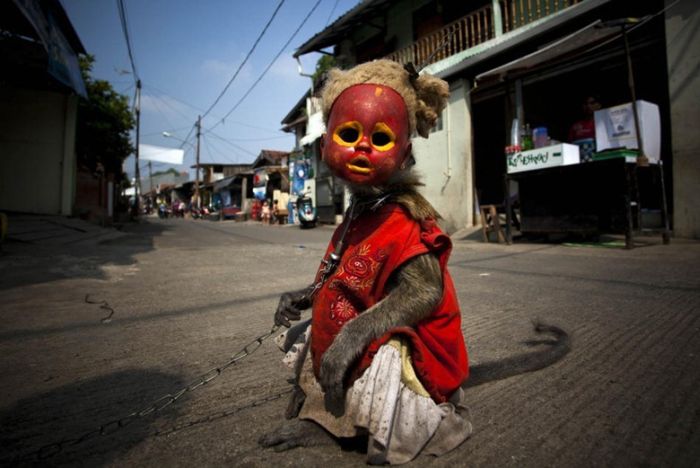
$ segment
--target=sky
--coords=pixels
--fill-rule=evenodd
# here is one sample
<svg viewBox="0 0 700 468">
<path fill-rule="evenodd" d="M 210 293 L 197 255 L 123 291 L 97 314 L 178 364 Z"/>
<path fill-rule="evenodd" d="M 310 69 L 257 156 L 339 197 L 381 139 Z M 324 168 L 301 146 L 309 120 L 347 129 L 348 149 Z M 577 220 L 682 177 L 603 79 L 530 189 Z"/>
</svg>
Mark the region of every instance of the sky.
<svg viewBox="0 0 700 468">
<path fill-rule="evenodd" d="M 281 121 L 310 87 L 311 79 L 299 75 L 297 62 L 291 55 L 302 44 L 357 4 L 359 0 L 322 0 L 285 49 L 285 45 L 319 0 L 208 0 L 195 2 L 188 0 L 123 0 L 135 69 L 142 83 L 140 143 L 186 149 L 182 166 L 153 163 L 153 172 L 166 170 L 171 167 L 194 174 L 190 167 L 195 164 L 195 121 L 203 114 L 200 163 L 251 163 L 264 148 L 291 152 L 294 146 L 294 136 L 281 131 Z M 127 95 L 132 103 L 135 95 L 135 82 L 124 34 L 121 26 L 117 0 L 60 0 L 88 53 L 95 56 L 92 78 L 110 81 L 117 92 Z M 216 105 L 206 114 L 234 75 L 281 1 L 282 5 L 267 31 L 244 66 Z M 312 73 L 320 54 L 314 53 L 300 57 L 304 73 Z M 281 55 L 248 96 L 243 96 L 282 50 Z M 125 169 L 131 177 L 134 172 L 134 157 L 125 160 Z M 148 176 L 147 162 L 140 160 L 141 178 Z M 171 133 L 172 137 L 164 137 L 163 132 Z"/>
</svg>

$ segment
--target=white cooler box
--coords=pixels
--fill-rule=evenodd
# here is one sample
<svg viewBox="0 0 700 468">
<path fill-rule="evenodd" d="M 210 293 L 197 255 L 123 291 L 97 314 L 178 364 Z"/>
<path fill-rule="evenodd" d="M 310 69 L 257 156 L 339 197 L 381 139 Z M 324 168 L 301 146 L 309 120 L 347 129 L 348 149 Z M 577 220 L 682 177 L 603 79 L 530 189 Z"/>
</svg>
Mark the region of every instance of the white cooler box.
<svg viewBox="0 0 700 468">
<path fill-rule="evenodd" d="M 613 148 L 639 149 L 635 129 L 634 115 L 631 102 L 624 104 L 596 111 L 594 115 L 596 135 L 596 151 L 602 151 Z M 660 152 L 660 117 L 658 105 L 637 99 L 636 104 L 639 120 L 640 131 L 643 143 L 644 151 L 649 160 L 655 162 L 659 160 Z"/>
</svg>

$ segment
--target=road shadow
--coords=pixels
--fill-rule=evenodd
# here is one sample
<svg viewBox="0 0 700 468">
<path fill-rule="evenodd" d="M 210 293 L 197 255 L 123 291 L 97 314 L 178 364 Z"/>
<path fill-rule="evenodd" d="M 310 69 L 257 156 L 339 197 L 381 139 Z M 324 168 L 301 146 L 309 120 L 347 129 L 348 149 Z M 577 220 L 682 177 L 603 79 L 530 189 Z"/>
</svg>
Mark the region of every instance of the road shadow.
<svg viewBox="0 0 700 468">
<path fill-rule="evenodd" d="M 178 416 L 178 409 L 182 409 L 182 401 L 170 406 L 166 410 L 137 418 L 124 419 L 128 415 L 146 408 L 163 395 L 175 391 L 184 386 L 182 379 L 178 376 L 155 371 L 133 369 L 121 371 L 95 378 L 81 381 L 57 388 L 48 392 L 20 400 L 14 406 L 3 411 L 0 415 L 0 464 L 4 466 L 32 465 L 45 466 L 67 465 L 98 466 L 109 464 L 155 432 L 153 427 L 155 422 L 168 424 Z"/>
<path fill-rule="evenodd" d="M 100 237 L 86 233 L 76 233 L 70 241 L 58 244 L 44 238 L 30 241 L 10 237 L 3 243 L 0 255 L 0 290 L 49 282 L 62 279 L 81 278 L 108 279 L 108 274 L 103 267 L 108 266 L 128 266 L 136 263 L 135 257 L 140 254 L 154 250 L 154 239 L 162 235 L 164 231 L 171 228 L 167 225 L 144 221 L 136 223 L 130 223 L 120 226 L 119 232 L 115 228 L 103 229 L 107 234 Z"/>
</svg>

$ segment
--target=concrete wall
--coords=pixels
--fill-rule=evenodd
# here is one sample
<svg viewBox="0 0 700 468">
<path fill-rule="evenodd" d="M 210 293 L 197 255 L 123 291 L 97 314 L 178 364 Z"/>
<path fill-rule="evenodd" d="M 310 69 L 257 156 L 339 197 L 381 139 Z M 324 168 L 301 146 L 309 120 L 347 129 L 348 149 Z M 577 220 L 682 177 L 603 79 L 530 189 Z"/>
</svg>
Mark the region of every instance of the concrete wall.
<svg viewBox="0 0 700 468">
<path fill-rule="evenodd" d="M 666 11 L 666 35 L 672 134 L 673 161 L 674 235 L 681 237 L 700 238 L 700 133 L 697 128 L 700 117 L 700 7 L 696 0 L 682 0 Z M 667 7 L 674 1 L 666 0 Z"/>
<path fill-rule="evenodd" d="M 420 174 L 425 185 L 421 190 L 424 195 L 444 218 L 441 224 L 449 233 L 473 225 L 473 191 L 472 136 L 468 81 L 461 80 L 451 83 L 449 103 L 443 114 L 443 129 L 432 133 L 427 140 L 419 137 L 413 140 L 414 154 L 417 162 L 415 170 Z"/>
<path fill-rule="evenodd" d="M 78 101 L 76 97 L 53 92 L 1 87 L 0 92 L 0 195 L 0 209 L 4 210 L 34 213 L 71 215 L 75 193 L 76 167 L 75 156 L 75 133 Z"/>
</svg>

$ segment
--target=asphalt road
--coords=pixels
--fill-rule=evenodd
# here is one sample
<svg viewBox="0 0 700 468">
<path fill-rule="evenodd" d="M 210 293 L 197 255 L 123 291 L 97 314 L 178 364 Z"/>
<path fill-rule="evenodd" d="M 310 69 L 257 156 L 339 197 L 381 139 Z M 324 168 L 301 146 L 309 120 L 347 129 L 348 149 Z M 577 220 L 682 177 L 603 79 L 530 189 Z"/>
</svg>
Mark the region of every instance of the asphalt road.
<svg viewBox="0 0 700 468">
<path fill-rule="evenodd" d="M 142 417 L 123 418 L 152 406 L 160 398 L 198 382 L 209 369 L 225 364 L 249 342 L 269 330 L 279 293 L 309 285 L 332 232 L 330 226 L 304 231 L 294 227 L 153 218 L 124 228 L 126 234 L 102 242 L 73 241 L 57 245 L 40 241 L 7 243 L 0 258 L 0 294 L 2 298 L 0 342 L 0 464 L 9 465 L 164 466 L 357 466 L 365 463 L 360 449 L 334 445 L 299 449 L 281 453 L 258 448 L 256 439 L 282 422 L 289 376 L 271 339 L 207 384 L 184 394 L 166 408 Z M 508 246 L 477 242 L 455 236 L 450 266 L 462 306 L 463 328 L 473 366 L 533 350 L 524 343 L 534 337 L 530 323 L 535 318 L 559 325 L 572 335 L 572 349 L 564 358 L 547 368 L 466 389 L 476 433 L 466 443 L 440 459 L 420 457 L 413 466 L 700 466 L 700 365 L 700 243 L 678 240 L 665 247 L 656 239 L 646 239 L 636 250 L 531 243 Z"/>
</svg>

